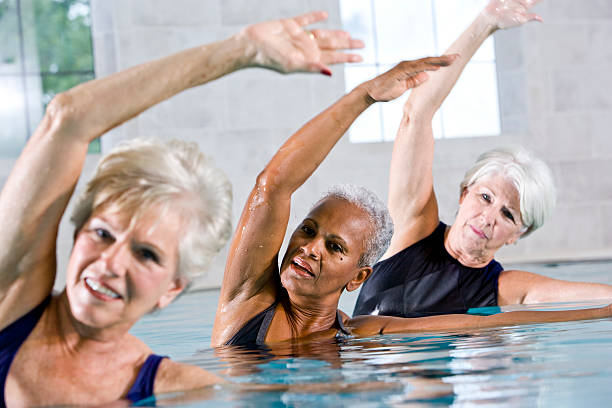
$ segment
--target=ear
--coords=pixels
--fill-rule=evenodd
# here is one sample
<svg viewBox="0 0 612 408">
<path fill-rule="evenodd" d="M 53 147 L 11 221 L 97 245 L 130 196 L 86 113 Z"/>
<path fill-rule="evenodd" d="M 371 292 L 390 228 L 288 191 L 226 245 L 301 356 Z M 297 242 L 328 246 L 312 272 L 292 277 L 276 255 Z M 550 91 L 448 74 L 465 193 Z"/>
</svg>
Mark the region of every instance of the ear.
<svg viewBox="0 0 612 408">
<path fill-rule="evenodd" d="M 361 267 L 353 279 L 347 283 L 345 287 L 348 292 L 353 291 L 359 288 L 364 281 L 371 275 L 372 271 L 372 267 Z"/>
<path fill-rule="evenodd" d="M 523 231 L 518 231 L 518 232 L 511 237 L 510 237 L 506 243 L 506 245 L 508 245 L 516 243 L 519 238 L 523 235 Z"/>
<path fill-rule="evenodd" d="M 160 298 L 157 303 L 157 308 L 160 309 L 164 308 L 170 304 L 186 287 L 186 282 L 182 279 L 178 278 L 171 281 L 167 290 Z"/>
</svg>

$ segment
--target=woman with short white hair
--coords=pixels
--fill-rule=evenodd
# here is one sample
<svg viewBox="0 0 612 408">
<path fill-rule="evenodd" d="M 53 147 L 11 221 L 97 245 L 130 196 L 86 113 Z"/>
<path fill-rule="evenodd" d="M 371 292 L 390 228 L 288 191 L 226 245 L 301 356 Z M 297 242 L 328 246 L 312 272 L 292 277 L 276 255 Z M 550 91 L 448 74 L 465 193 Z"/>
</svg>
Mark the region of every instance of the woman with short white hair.
<svg viewBox="0 0 612 408">
<path fill-rule="evenodd" d="M 41 123 L 29 140 L 3 188 L 0 197 L 0 406 L 107 404 L 122 398 L 135 402 L 163 392 L 187 390 L 223 381 L 207 371 L 159 356 L 128 332 L 135 322 L 152 310 L 163 308 L 176 298 L 199 272 L 204 271 L 211 258 L 225 242 L 230 232 L 231 189 L 227 178 L 190 142 L 131 141 L 123 144 L 103 158 L 72 216 L 76 229 L 66 275 L 66 288 L 58 295 L 51 294 L 56 274 L 56 245 L 59 223 L 80 175 L 90 141 L 154 105 L 182 91 L 243 68 L 259 66 L 283 72 L 305 71 L 329 74 L 328 64 L 360 60 L 357 56 L 336 50 L 362 46 L 346 32 L 331 30 L 306 31 L 303 26 L 326 18 L 325 12 L 315 12 L 294 18 L 251 25 L 228 39 L 183 51 L 79 86 L 56 96 L 51 102 Z"/>
<path fill-rule="evenodd" d="M 394 146 L 390 170 L 389 209 L 394 223 L 395 231 L 389 248 L 360 292 L 353 315 L 375 314 L 408 317 L 463 312 L 470 308 L 514 304 L 612 298 L 612 285 L 562 281 L 519 270 L 505 270 L 494 258 L 497 250 L 526 236 L 541 226 L 552 213 L 555 202 L 554 182 L 548 166 L 523 148 L 496 149 L 483 153 L 467 173 L 460 187 L 459 209 L 452 225 L 448 226 L 439 220 L 432 172 L 434 149 L 432 122 L 433 116 L 454 85 L 467 63 L 487 37 L 497 30 L 521 25 L 541 18 L 529 11 L 538 0 L 491 0 L 470 26 L 446 52 L 459 54 L 460 58 L 447 69 L 430 73 L 430 80 L 412 92 L 404 108 L 404 113 Z"/>
<path fill-rule="evenodd" d="M 283 342 L 297 343 L 309 340 L 420 331 L 424 332 L 459 329 L 504 326 L 514 324 L 588 319 L 610 317 L 612 306 L 586 310 L 509 312 L 490 316 L 458 315 L 433 316 L 418 318 L 400 318 L 388 316 L 358 316 L 351 318 L 338 309 L 339 298 L 344 291 L 355 291 L 372 274 L 372 266 L 387 248 L 393 234 L 391 217 L 382 201 L 362 186 L 336 186 L 317 201 L 290 236 L 284 256 L 280 254 L 288 224 L 292 195 L 312 174 L 357 117 L 372 104 L 396 99 L 409 89 L 419 86 L 438 69 L 448 69 L 456 57 L 451 55 L 403 62 L 373 79 L 359 85 L 302 127 L 283 144 L 258 176 L 246 202 L 229 251 L 211 339 L 213 346 L 233 346 L 250 347 Z"/>
</svg>

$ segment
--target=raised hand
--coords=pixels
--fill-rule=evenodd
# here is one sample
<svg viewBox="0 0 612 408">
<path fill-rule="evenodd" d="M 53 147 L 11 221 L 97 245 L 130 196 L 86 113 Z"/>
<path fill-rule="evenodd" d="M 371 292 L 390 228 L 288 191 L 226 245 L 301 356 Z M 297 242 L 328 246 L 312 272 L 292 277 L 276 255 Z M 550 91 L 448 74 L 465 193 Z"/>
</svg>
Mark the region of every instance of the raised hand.
<svg viewBox="0 0 612 408">
<path fill-rule="evenodd" d="M 311 31 L 305 30 L 304 26 L 326 19 L 328 13 L 321 11 L 316 11 L 292 18 L 255 24 L 245 28 L 243 32 L 249 42 L 255 48 L 255 55 L 251 65 L 264 67 L 284 73 L 295 72 L 319 72 L 326 75 L 331 75 L 331 71 L 328 65 L 346 62 L 358 62 L 362 60 L 359 55 L 338 51 L 342 49 L 354 49 L 364 47 L 363 42 L 352 38 L 348 32 L 341 30 L 316 29 Z"/>
<path fill-rule="evenodd" d="M 427 71 L 435 71 L 442 67 L 450 65 L 459 56 L 456 54 L 437 57 L 430 57 L 412 61 L 405 61 L 401 62 L 388 71 L 361 85 L 365 88 L 370 98 L 376 102 L 384 102 L 392 100 L 399 97 L 409 89 L 416 87 L 428 79 Z"/>
<path fill-rule="evenodd" d="M 542 21 L 542 19 L 539 15 L 528 12 L 532 7 L 540 1 L 538 0 L 491 0 L 489 4 L 483 9 L 482 14 L 489 19 L 494 26 L 499 29 L 503 29 L 510 28 L 522 25 L 530 21 Z"/>
</svg>

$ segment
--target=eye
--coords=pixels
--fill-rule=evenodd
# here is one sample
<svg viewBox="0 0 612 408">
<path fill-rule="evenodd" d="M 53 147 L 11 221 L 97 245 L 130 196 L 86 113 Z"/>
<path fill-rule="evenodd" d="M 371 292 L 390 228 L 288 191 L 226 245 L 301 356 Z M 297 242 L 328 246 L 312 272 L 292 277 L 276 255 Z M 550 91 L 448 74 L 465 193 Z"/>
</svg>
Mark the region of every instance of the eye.
<svg viewBox="0 0 612 408">
<path fill-rule="evenodd" d="M 482 193 L 481 196 L 481 198 L 485 201 L 489 203 L 491 202 L 491 197 L 490 195 L 486 193 Z"/>
<path fill-rule="evenodd" d="M 139 258 L 145 261 L 152 261 L 156 263 L 159 263 L 159 258 L 157 254 L 152 250 L 148 248 L 139 248 L 137 251 Z"/>
<path fill-rule="evenodd" d="M 511 212 L 507 209 L 505 207 L 502 211 L 503 215 L 508 219 L 514 223 L 515 223 L 515 219 Z"/>
<path fill-rule="evenodd" d="M 313 235 L 314 235 L 315 232 L 313 228 L 306 224 L 303 224 L 300 228 L 301 231 L 310 236 Z"/>
<path fill-rule="evenodd" d="M 101 239 L 102 240 L 109 240 L 113 238 L 113 237 L 109 231 L 103 228 L 95 228 L 94 231 L 97 237 Z"/>
<path fill-rule="evenodd" d="M 330 242 L 328 245 L 329 247 L 333 252 L 344 253 L 344 248 L 339 244 L 334 242 Z"/>
</svg>

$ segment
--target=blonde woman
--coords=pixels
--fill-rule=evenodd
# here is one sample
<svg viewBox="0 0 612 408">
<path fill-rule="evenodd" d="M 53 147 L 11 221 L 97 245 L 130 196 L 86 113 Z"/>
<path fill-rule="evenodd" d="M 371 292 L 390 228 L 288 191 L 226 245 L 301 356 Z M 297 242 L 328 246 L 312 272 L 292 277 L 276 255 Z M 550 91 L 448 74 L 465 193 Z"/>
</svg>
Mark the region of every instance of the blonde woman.
<svg viewBox="0 0 612 408">
<path fill-rule="evenodd" d="M 1 403 L 8 406 L 102 404 L 121 399 L 137 401 L 157 393 L 193 389 L 222 381 L 211 373 L 155 355 L 144 343 L 128 333 L 131 326 L 147 312 L 167 306 L 205 266 L 230 233 L 231 190 L 227 179 L 194 146 L 186 143 L 138 141 L 120 147 L 103 159 L 74 212 L 75 237 L 67 271 L 66 288 L 58 295 L 51 294 L 56 272 L 56 243 L 58 226 L 82 169 L 89 143 L 107 131 L 172 95 L 242 68 L 261 66 L 284 72 L 302 71 L 329 73 L 328 64 L 358 60 L 357 56 L 336 51 L 341 48 L 352 48 L 362 45 L 345 32 L 326 30 L 307 32 L 302 26 L 324 19 L 326 13 L 316 12 L 294 18 L 253 25 L 225 40 L 191 49 L 101 79 L 85 83 L 55 97 L 10 174 L 0 196 L 0 271 L 0 381 Z"/>
</svg>

